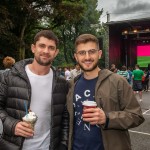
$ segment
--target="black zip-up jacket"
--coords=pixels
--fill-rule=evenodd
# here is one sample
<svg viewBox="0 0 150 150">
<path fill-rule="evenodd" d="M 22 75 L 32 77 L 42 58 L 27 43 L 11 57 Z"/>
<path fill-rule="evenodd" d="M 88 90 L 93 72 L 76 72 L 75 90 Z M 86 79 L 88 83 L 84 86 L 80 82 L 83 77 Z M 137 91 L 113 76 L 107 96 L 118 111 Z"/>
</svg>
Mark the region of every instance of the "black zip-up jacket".
<svg viewBox="0 0 150 150">
<path fill-rule="evenodd" d="M 28 64 L 32 63 L 33 59 L 26 59 L 16 63 L 12 69 L 3 73 L 1 73 L 0 78 L 0 119 L 2 119 L 4 131 L 3 132 L 2 138 L 0 138 L 0 149 L 3 150 L 21 150 L 23 144 L 24 138 L 19 136 L 15 136 L 14 133 L 15 127 L 18 122 L 22 120 L 22 117 L 26 115 L 25 114 L 24 102 L 25 100 L 28 105 L 28 109 L 30 106 L 32 89 L 29 80 L 25 71 L 25 66 Z M 50 146 L 49 150 L 62 150 L 66 148 L 67 147 L 68 129 L 68 114 L 65 110 L 66 102 L 66 95 L 68 91 L 68 84 L 66 80 L 60 77 L 58 77 L 56 71 L 52 68 L 54 73 L 53 74 L 52 92 L 51 113 L 51 123 L 50 127 L 51 133 L 50 138 L 51 136 Z"/>
</svg>

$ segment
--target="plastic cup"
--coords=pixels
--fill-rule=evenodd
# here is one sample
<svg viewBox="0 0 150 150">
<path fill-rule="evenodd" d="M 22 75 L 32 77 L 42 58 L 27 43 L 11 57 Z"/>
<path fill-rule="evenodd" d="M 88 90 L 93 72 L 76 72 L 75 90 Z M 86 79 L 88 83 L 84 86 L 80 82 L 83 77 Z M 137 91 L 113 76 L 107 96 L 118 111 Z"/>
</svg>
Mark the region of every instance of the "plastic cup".
<svg viewBox="0 0 150 150">
<path fill-rule="evenodd" d="M 86 108 L 95 108 L 97 105 L 98 104 L 94 101 L 85 101 L 81 104 Z"/>
<path fill-rule="evenodd" d="M 35 122 L 33 121 L 27 121 L 23 119 L 23 122 L 29 123 L 30 124 L 32 129 L 34 130 Z"/>
<path fill-rule="evenodd" d="M 23 117 L 23 119 L 22 117 L 23 122 L 29 123 L 30 124 L 32 129 L 34 130 L 34 127 L 37 120 L 37 118 L 31 119 Z"/>
<path fill-rule="evenodd" d="M 84 109 L 90 108 L 94 108 L 97 107 L 97 103 L 94 101 L 84 101 L 82 104 Z"/>
</svg>

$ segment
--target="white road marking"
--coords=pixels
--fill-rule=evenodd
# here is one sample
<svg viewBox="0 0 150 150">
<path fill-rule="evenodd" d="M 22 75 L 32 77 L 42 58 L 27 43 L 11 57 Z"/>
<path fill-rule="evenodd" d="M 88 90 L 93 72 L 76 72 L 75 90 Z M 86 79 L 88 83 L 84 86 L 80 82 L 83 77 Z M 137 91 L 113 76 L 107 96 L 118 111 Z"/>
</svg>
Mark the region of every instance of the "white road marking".
<svg viewBox="0 0 150 150">
<path fill-rule="evenodd" d="M 129 132 L 138 133 L 138 134 L 149 135 L 150 137 L 150 133 L 139 132 L 137 131 L 129 130 Z"/>
<path fill-rule="evenodd" d="M 150 115 L 150 114 L 145 114 L 143 115 L 148 115 L 146 116 Z"/>
<path fill-rule="evenodd" d="M 150 111 L 150 109 L 149 109 L 144 112 L 142 113 L 145 114 L 149 111 Z"/>
</svg>

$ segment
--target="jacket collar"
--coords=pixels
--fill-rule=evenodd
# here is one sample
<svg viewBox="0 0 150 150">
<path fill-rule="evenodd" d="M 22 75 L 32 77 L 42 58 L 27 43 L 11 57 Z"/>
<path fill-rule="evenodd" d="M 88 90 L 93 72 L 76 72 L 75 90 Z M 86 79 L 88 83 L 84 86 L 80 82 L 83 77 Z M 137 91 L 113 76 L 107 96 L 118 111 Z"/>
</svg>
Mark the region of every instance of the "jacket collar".
<svg viewBox="0 0 150 150">
<path fill-rule="evenodd" d="M 33 58 L 29 58 L 27 59 L 26 59 L 16 62 L 12 68 L 12 72 L 15 73 L 16 73 L 23 77 L 27 78 L 27 76 L 25 70 L 25 66 L 32 63 L 33 62 Z M 51 66 L 51 68 L 53 71 L 54 76 L 58 75 L 56 74 L 56 70 L 55 67 Z"/>
<path fill-rule="evenodd" d="M 31 64 L 33 62 L 33 58 L 28 58 L 30 59 L 26 59 L 16 62 L 12 68 L 12 72 L 19 75 L 24 77 L 26 75 L 25 68 L 25 67 L 27 64 Z"/>
<path fill-rule="evenodd" d="M 107 69 L 103 69 L 99 71 L 98 76 L 98 82 L 102 82 L 104 80 L 109 76 L 114 73 L 112 72 Z M 81 74 L 74 78 L 74 82 L 76 82 L 83 74 L 82 72 Z"/>
</svg>

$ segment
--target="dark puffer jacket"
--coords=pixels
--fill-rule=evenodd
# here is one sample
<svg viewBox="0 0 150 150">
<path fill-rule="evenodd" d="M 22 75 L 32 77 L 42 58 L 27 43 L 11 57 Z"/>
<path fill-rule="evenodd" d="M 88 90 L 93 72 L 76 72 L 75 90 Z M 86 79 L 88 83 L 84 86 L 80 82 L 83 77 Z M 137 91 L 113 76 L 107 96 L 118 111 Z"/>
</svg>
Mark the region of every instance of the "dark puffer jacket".
<svg viewBox="0 0 150 150">
<path fill-rule="evenodd" d="M 22 120 L 22 118 L 25 114 L 24 101 L 28 104 L 28 108 L 30 107 L 31 95 L 32 92 L 31 87 L 29 80 L 25 71 L 25 66 L 28 64 L 32 63 L 33 59 L 27 59 L 19 62 L 15 64 L 11 71 L 7 71 L 0 75 L 0 118 L 2 119 L 4 130 L 3 135 L 3 139 L 0 139 L 0 149 L 9 150 L 9 149 L 14 150 L 20 150 L 22 146 L 24 139 L 23 137 L 15 136 L 14 133 L 15 127 L 18 122 Z M 52 104 L 50 110 L 51 108 L 51 133 L 50 150 L 61 150 L 65 149 L 65 145 L 67 145 L 68 121 L 68 115 L 65 108 L 66 100 L 66 95 L 68 91 L 68 84 L 65 79 L 58 77 L 56 72 L 55 72 L 53 68 L 52 67 L 54 74 L 53 78 L 52 93 Z"/>
</svg>

